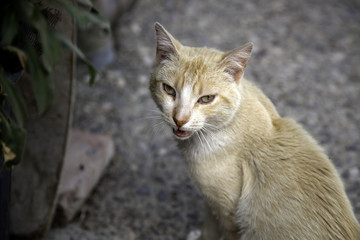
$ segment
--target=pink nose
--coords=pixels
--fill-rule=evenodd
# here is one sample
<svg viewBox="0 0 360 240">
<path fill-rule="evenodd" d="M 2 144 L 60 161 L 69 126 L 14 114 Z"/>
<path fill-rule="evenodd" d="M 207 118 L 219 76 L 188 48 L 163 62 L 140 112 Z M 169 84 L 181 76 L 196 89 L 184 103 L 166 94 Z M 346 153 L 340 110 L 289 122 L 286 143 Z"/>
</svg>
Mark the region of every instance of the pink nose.
<svg viewBox="0 0 360 240">
<path fill-rule="evenodd" d="M 188 121 L 189 120 L 184 119 L 180 120 L 175 117 L 173 117 L 173 119 L 175 123 L 179 128 L 186 124 Z"/>
</svg>

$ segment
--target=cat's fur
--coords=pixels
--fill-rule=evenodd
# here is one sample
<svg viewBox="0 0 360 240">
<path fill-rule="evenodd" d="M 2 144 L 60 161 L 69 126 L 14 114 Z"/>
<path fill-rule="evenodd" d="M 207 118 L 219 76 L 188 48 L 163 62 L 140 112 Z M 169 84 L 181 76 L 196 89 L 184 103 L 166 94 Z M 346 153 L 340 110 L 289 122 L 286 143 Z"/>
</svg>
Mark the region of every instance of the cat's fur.
<svg viewBox="0 0 360 240">
<path fill-rule="evenodd" d="M 204 48 L 195 48 L 184 46 L 168 33 L 158 22 L 155 26 L 157 39 L 156 64 L 150 83 L 152 97 L 161 111 L 165 121 L 172 127 L 179 146 L 185 157 L 190 173 L 207 201 L 209 208 L 200 239 L 208 240 L 219 239 L 222 233 L 230 240 L 240 239 L 249 240 L 282 240 L 299 239 L 303 240 L 340 239 L 353 240 L 360 239 L 360 227 L 355 217 L 341 181 L 333 165 L 320 146 L 302 127 L 293 120 L 280 117 L 270 100 L 255 86 L 242 77 L 252 50 L 251 42 L 230 52 L 222 52 L 217 50 Z"/>
</svg>

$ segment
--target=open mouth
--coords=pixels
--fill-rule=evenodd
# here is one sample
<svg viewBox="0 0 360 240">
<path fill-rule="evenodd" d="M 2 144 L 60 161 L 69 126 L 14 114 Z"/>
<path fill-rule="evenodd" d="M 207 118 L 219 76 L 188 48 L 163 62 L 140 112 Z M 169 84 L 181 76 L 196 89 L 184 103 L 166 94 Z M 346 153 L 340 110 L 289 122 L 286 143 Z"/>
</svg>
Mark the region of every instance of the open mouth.
<svg viewBox="0 0 360 240">
<path fill-rule="evenodd" d="M 183 131 L 178 129 L 178 130 L 173 129 L 173 133 L 180 139 L 184 139 L 190 137 L 192 134 L 192 132 L 188 131 Z"/>
</svg>

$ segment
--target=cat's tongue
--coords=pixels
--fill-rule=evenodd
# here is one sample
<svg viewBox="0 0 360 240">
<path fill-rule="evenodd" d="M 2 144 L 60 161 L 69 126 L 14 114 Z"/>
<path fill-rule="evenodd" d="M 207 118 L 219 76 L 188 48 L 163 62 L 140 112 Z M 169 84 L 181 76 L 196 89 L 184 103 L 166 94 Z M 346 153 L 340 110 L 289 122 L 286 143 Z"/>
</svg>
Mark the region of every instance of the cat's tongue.
<svg viewBox="0 0 360 240">
<path fill-rule="evenodd" d="M 192 133 L 188 131 L 177 130 L 173 130 L 174 133 L 177 137 L 182 138 L 189 137 Z"/>
</svg>

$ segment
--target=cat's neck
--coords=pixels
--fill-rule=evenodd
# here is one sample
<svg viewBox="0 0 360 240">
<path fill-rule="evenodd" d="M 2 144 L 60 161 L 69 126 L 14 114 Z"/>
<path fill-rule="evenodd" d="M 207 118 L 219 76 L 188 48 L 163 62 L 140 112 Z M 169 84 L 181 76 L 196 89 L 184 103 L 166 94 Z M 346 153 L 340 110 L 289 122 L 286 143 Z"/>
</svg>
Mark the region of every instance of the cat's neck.
<svg viewBox="0 0 360 240">
<path fill-rule="evenodd" d="M 226 127 L 210 133 L 203 132 L 201 133 L 197 133 L 188 140 L 178 142 L 179 147 L 183 152 L 188 161 L 200 161 L 203 159 L 207 159 L 216 158 L 216 155 L 226 155 L 235 151 L 242 151 L 242 149 L 249 145 L 255 146 L 270 135 L 273 127 L 272 120 L 279 117 L 279 116 L 273 105 L 267 97 L 256 87 L 251 83 L 244 79 L 242 79 L 242 98 L 236 113 L 232 121 Z"/>
</svg>

